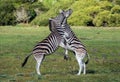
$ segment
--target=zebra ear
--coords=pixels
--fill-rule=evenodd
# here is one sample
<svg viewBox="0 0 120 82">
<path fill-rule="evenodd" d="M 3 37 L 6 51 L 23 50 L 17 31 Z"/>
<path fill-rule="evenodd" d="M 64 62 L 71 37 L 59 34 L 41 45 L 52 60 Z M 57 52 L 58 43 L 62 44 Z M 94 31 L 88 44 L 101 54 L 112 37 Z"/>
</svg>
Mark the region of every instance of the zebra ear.
<svg viewBox="0 0 120 82">
<path fill-rule="evenodd" d="M 72 13 L 73 12 L 72 9 L 70 9 L 66 11 L 66 15 L 64 16 L 69 17 Z"/>
<path fill-rule="evenodd" d="M 49 21 L 55 21 L 55 19 L 53 18 L 49 18 Z"/>
<path fill-rule="evenodd" d="M 60 8 L 59 13 L 63 13 L 65 11 L 61 9 Z"/>
<path fill-rule="evenodd" d="M 69 9 L 69 14 L 71 15 L 73 11 L 72 9 Z"/>
<path fill-rule="evenodd" d="M 53 18 L 49 18 L 49 21 L 53 20 L 51 19 Z"/>
</svg>

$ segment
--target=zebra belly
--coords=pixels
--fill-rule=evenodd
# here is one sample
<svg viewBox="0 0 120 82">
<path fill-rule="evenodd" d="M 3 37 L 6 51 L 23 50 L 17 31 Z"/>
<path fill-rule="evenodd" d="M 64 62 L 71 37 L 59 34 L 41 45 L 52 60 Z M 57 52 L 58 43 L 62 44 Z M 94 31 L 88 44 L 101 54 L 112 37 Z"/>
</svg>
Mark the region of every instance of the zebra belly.
<svg viewBox="0 0 120 82">
<path fill-rule="evenodd" d="M 66 48 L 66 43 L 64 39 L 61 39 L 61 41 L 59 45 L 60 46 L 63 48 Z"/>
<path fill-rule="evenodd" d="M 66 43 L 65 45 L 62 41 L 61 41 L 59 46 L 62 46 L 60 47 L 70 50 L 72 50 L 73 52 L 74 48 L 71 48 L 73 47 Z"/>
<path fill-rule="evenodd" d="M 66 44 L 65 46 L 63 42 L 62 43 L 61 41 L 59 46 L 63 47 L 61 48 L 66 48 Z"/>
</svg>

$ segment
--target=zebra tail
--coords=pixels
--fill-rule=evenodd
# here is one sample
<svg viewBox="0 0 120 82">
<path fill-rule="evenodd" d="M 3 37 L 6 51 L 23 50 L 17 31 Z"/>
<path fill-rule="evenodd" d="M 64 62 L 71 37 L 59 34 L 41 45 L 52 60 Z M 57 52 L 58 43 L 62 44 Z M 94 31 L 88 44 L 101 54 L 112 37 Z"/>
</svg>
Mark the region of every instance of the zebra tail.
<svg viewBox="0 0 120 82">
<path fill-rule="evenodd" d="M 23 64 L 22 62 L 22 67 L 24 67 L 27 62 L 28 58 L 33 54 L 31 52 L 24 60 Z"/>
<path fill-rule="evenodd" d="M 87 62 L 86 60 L 85 64 L 88 64 L 90 57 L 88 53 L 87 56 Z"/>
</svg>

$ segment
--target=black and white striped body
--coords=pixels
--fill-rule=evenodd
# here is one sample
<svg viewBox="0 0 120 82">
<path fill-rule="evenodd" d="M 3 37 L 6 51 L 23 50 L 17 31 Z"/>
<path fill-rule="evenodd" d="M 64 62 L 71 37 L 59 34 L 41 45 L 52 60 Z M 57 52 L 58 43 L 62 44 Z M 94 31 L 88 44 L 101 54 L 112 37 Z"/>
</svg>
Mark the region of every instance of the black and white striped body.
<svg viewBox="0 0 120 82">
<path fill-rule="evenodd" d="M 34 54 L 41 53 L 45 54 L 45 55 L 53 53 L 58 47 L 58 46 L 60 43 L 61 39 L 60 35 L 56 32 L 52 32 L 51 34 L 50 32 L 50 35 L 42 41 L 37 44 L 34 48 L 32 53 Z"/>
<path fill-rule="evenodd" d="M 71 28 L 70 27 L 67 23 L 67 19 L 68 17 L 71 13 L 67 15 L 65 15 L 66 13 L 70 11 L 69 9 L 68 11 L 67 11 L 60 13 L 63 17 L 62 16 L 63 19 L 61 23 L 62 27 L 58 29 L 57 26 L 55 29 L 53 26 L 52 31 L 54 31 L 56 29 L 63 38 L 62 39 L 60 45 L 62 47 L 65 49 L 65 56 L 67 59 L 68 55 L 67 57 L 68 53 L 68 50 L 70 50 L 74 52 L 80 68 L 78 74 L 79 76 L 81 73 L 82 69 L 85 69 L 83 71 L 84 75 L 86 73 L 86 69 L 85 64 L 83 61 L 84 57 L 87 55 L 88 57 L 86 49 L 85 48 L 85 47 L 75 35 Z M 55 18 L 54 18 L 55 20 L 57 19 Z M 87 61 L 86 64 L 88 61 L 87 59 Z M 60 19 L 61 21 L 61 18 Z"/>
<path fill-rule="evenodd" d="M 42 75 L 41 74 L 39 70 L 40 64 L 41 66 L 42 61 L 46 55 L 53 53 L 58 47 L 61 41 L 61 37 L 62 38 L 60 34 L 56 31 L 52 31 L 54 32 L 51 32 L 49 36 L 42 41 L 37 44 L 34 48 L 31 54 L 26 57 L 22 65 L 22 67 L 25 65 L 29 57 L 29 56 L 33 54 L 34 57 L 37 63 L 36 66 L 36 70 L 38 75 Z"/>
<path fill-rule="evenodd" d="M 74 51 L 76 48 L 81 48 L 85 49 L 85 47 L 82 43 L 76 36 L 72 30 L 69 25 L 65 24 L 67 25 L 64 25 L 65 29 L 64 32 L 64 36 L 63 34 L 60 36 L 63 36 L 66 42 L 67 49 Z M 63 41 L 62 43 L 64 43 Z M 59 31 L 58 30 L 58 32 L 59 32 Z"/>
</svg>

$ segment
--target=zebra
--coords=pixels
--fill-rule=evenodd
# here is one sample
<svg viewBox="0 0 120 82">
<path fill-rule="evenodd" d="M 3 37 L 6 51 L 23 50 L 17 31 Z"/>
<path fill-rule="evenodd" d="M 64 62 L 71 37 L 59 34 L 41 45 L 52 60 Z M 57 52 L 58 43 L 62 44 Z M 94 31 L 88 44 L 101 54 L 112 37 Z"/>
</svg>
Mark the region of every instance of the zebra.
<svg viewBox="0 0 120 82">
<path fill-rule="evenodd" d="M 33 55 L 37 63 L 36 66 L 36 70 L 38 75 L 42 75 L 41 74 L 39 70 L 41 64 L 45 57 L 46 56 L 49 54 L 53 53 L 58 47 L 59 43 L 60 45 L 61 39 L 62 38 L 60 34 L 59 34 L 56 30 L 52 32 L 47 36 L 49 37 L 47 37 L 43 40 L 41 42 L 37 42 L 39 43 L 35 45 L 31 53 L 29 55 L 28 54 L 24 60 L 23 64 L 22 62 L 22 67 L 24 67 L 27 62 L 28 58 L 32 55 Z M 49 20 L 53 27 L 54 25 L 56 28 L 56 22 L 55 22 L 51 20 Z"/>
<path fill-rule="evenodd" d="M 59 12 L 59 15 L 55 16 L 57 17 L 49 18 L 50 20 L 55 19 L 56 21 L 60 21 L 58 22 L 56 22 L 58 26 L 57 26 L 57 27 L 53 27 L 51 21 L 49 21 L 49 29 L 51 32 L 57 29 L 57 30 L 60 34 L 62 37 L 63 35 L 60 45 L 59 46 L 63 47 L 65 51 L 64 58 L 64 59 L 68 60 L 68 50 L 66 44 L 67 43 L 65 39 L 66 38 L 63 38 L 64 37 L 65 37 L 64 31 L 67 29 L 65 27 L 61 27 L 64 28 L 62 30 L 60 26 L 59 28 L 59 26 L 62 25 L 67 24 L 67 19 L 65 18 L 67 18 L 72 14 L 72 10 L 70 9 L 67 11 L 66 11 L 65 15 L 62 10 L 59 10 L 60 14 Z M 66 21 L 65 22 L 65 20 L 66 20 Z M 59 30 L 58 31 L 58 29 L 59 29 Z"/>
<path fill-rule="evenodd" d="M 70 8 L 69 10 L 65 11 L 62 10 L 59 14 L 59 15 L 51 19 L 55 20 L 59 20 L 58 19 L 62 21 L 61 23 L 62 27 L 60 28 L 55 27 L 51 25 L 50 27 L 50 31 L 54 32 L 52 31 L 57 30 L 62 37 L 62 38 L 61 42 L 59 46 L 63 47 L 65 50 L 65 57 L 68 58 L 68 50 L 69 50 L 73 51 L 77 60 L 79 66 L 79 70 L 77 74 L 78 75 L 80 75 L 83 70 L 83 74 L 86 74 L 86 65 L 89 61 L 89 57 L 90 58 L 88 54 L 87 55 L 87 51 L 85 47 L 80 40 L 76 37 L 74 33 L 71 29 L 69 25 L 67 23 L 67 18 L 71 15 L 72 11 Z M 85 62 L 82 60 L 86 57 L 84 56 L 87 56 L 87 61 Z"/>
</svg>

